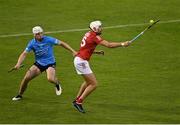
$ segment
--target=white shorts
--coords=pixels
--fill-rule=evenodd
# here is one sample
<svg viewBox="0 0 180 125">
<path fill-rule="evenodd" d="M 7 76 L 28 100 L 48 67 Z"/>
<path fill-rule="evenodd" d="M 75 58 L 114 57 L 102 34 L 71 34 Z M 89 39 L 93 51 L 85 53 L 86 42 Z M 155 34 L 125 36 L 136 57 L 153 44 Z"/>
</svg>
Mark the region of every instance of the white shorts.
<svg viewBox="0 0 180 125">
<path fill-rule="evenodd" d="M 89 65 L 89 62 L 87 60 L 83 60 L 83 59 L 79 57 L 75 57 L 74 60 L 74 65 L 77 72 L 77 74 L 89 74 L 93 73 Z"/>
</svg>

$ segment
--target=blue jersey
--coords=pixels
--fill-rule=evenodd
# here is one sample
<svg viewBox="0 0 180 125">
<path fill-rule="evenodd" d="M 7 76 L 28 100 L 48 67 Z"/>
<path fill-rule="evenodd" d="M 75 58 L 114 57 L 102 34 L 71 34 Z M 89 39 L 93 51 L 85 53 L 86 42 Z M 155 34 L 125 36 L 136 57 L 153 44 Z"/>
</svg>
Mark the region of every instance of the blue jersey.
<svg viewBox="0 0 180 125">
<path fill-rule="evenodd" d="M 27 52 L 33 51 L 35 56 L 35 61 L 39 63 L 40 65 L 45 66 L 49 64 L 55 63 L 55 59 L 53 51 L 53 45 L 56 45 L 60 43 L 61 42 L 57 39 L 52 37 L 47 36 L 43 36 L 42 41 L 37 41 L 35 38 L 30 41 L 27 46 L 25 50 Z"/>
</svg>

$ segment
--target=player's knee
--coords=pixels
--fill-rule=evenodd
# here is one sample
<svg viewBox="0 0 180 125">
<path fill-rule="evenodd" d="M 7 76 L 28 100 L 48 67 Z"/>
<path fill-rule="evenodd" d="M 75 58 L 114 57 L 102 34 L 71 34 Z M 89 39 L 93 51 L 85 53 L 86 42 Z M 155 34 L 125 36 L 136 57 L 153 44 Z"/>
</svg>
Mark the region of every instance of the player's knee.
<svg viewBox="0 0 180 125">
<path fill-rule="evenodd" d="M 93 81 L 92 83 L 91 81 L 91 85 L 96 89 L 98 86 L 98 82 L 97 81 Z"/>
<path fill-rule="evenodd" d="M 30 81 L 31 79 L 31 77 L 29 76 L 25 76 L 24 79 L 24 81 Z"/>
<path fill-rule="evenodd" d="M 28 73 L 27 72 L 24 78 L 25 81 L 27 81 L 31 80 L 31 75 Z"/>
<path fill-rule="evenodd" d="M 29 70 L 24 77 L 25 82 L 26 81 L 30 81 L 32 79 L 32 75 Z"/>
<path fill-rule="evenodd" d="M 97 85 L 93 85 L 94 91 L 98 86 Z"/>
</svg>

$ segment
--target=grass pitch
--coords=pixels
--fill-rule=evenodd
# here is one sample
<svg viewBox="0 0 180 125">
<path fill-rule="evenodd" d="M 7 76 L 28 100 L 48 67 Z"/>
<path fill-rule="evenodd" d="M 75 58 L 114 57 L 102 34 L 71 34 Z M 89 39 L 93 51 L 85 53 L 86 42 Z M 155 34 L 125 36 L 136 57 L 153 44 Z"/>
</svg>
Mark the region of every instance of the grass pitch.
<svg viewBox="0 0 180 125">
<path fill-rule="evenodd" d="M 30 82 L 29 87 L 25 93 L 23 101 L 14 102 L 10 99 L 17 94 L 19 84 L 27 69 L 33 64 L 34 60 L 33 53 L 29 54 L 24 63 L 25 67 L 19 71 L 8 74 L 7 72 L 11 67 L 15 65 L 19 55 L 24 49 L 28 42 L 33 37 L 30 35 L 26 35 L 10 37 L 0 37 L 0 64 L 1 68 L 0 73 L 0 123 L 50 123 L 83 123 L 97 123 L 101 124 L 106 123 L 176 123 L 180 123 L 180 92 L 179 94 L 180 87 L 179 83 L 180 79 L 180 40 L 180 22 L 173 22 L 175 23 L 158 24 L 146 33 L 128 48 L 123 48 L 109 49 L 102 47 L 96 48 L 105 50 L 105 56 L 100 56 L 94 55 L 90 62 L 93 70 L 97 77 L 99 84 L 98 89 L 85 101 L 84 106 L 87 112 L 85 115 L 78 112 L 73 108 L 71 104 L 83 79 L 77 75 L 73 66 L 73 58 L 70 53 L 60 47 L 55 47 L 55 53 L 57 64 L 57 77 L 62 81 L 63 92 L 62 96 L 55 96 L 53 85 L 47 82 L 45 73 Z M 91 20 L 101 20 L 104 26 L 111 26 L 131 24 L 146 23 L 151 19 L 160 19 L 164 21 L 180 19 L 179 0 L 149 0 L 75 0 L 68 0 L 64 1 L 56 0 L 37 1 L 33 0 L 29 1 L 19 0 L 14 1 L 10 0 L 0 0 L 0 36 L 7 35 L 27 33 L 31 33 L 31 28 L 36 25 L 41 25 L 45 31 L 53 31 L 75 29 L 87 28 Z M 104 39 L 112 41 L 122 41 L 129 40 L 144 29 L 146 26 L 137 26 L 135 27 L 129 27 L 109 29 L 105 29 L 102 35 Z M 55 37 L 68 43 L 78 51 L 81 39 L 86 31 L 80 31 L 78 32 L 69 32 L 50 34 L 49 35 Z"/>
</svg>

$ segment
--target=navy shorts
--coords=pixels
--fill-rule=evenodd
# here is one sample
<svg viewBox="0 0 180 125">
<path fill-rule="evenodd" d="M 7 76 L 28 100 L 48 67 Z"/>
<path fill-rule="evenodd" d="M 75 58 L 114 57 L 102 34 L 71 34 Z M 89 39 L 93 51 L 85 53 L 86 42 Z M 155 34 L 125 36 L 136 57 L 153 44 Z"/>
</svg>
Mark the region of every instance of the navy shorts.
<svg viewBox="0 0 180 125">
<path fill-rule="evenodd" d="M 56 63 L 49 64 L 44 66 L 40 65 L 38 62 L 35 62 L 34 65 L 38 67 L 40 70 L 42 72 L 49 68 L 50 67 L 56 68 L 54 67 L 56 67 Z"/>
</svg>

